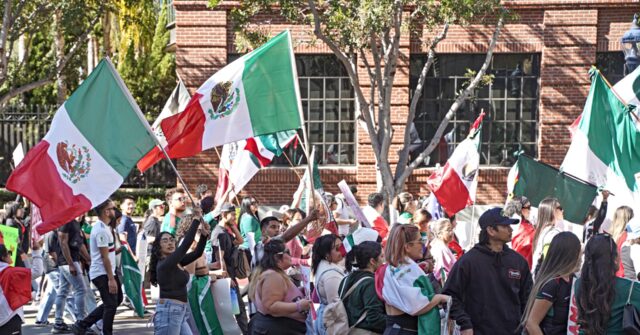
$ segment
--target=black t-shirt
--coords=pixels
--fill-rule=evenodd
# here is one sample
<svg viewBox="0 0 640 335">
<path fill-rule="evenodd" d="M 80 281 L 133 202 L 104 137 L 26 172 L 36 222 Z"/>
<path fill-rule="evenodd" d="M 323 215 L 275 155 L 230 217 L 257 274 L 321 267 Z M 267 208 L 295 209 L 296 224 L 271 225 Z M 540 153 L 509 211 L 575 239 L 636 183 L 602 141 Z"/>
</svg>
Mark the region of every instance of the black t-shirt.
<svg viewBox="0 0 640 335">
<path fill-rule="evenodd" d="M 217 225 L 216 228 L 221 230 L 217 236 L 218 237 L 219 247 L 222 252 L 224 252 L 224 261 L 226 265 L 228 274 L 230 278 L 234 279 L 236 278 L 235 271 L 235 260 L 233 257 L 233 253 L 237 246 L 233 242 L 235 238 L 230 234 L 223 228 Z"/>
<path fill-rule="evenodd" d="M 545 284 L 537 295 L 537 299 L 544 299 L 553 303 L 547 314 L 541 323 L 540 327 L 545 335 L 566 334 L 569 312 L 569 308 L 572 282 L 573 278 L 568 282 L 561 278 L 554 278 Z"/>
<path fill-rule="evenodd" d="M 84 239 L 81 232 L 81 227 L 79 221 L 73 220 L 63 226 L 59 228 L 59 232 L 68 234 L 68 243 L 72 260 L 75 262 L 80 260 L 80 249 L 84 242 Z M 64 265 L 68 265 L 68 264 L 62 252 L 61 244 L 63 242 L 59 240 L 59 246 L 56 251 L 57 255 L 57 262 L 58 266 Z"/>
<path fill-rule="evenodd" d="M 53 230 L 45 234 L 44 239 L 44 244 L 43 248 L 46 254 L 43 256 L 45 268 L 46 273 L 49 273 L 57 269 L 57 265 L 53 258 L 48 254 L 51 252 L 57 252 L 58 246 L 59 248 L 58 241 L 57 230 Z"/>
</svg>

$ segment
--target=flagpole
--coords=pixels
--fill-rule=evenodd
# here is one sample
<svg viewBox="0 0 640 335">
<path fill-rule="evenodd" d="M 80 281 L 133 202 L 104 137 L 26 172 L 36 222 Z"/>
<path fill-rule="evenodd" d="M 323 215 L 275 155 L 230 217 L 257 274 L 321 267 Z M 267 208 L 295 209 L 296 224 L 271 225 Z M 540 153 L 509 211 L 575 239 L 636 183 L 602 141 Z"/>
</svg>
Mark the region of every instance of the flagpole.
<svg viewBox="0 0 640 335">
<path fill-rule="evenodd" d="M 187 185 L 180 174 L 166 151 L 160 143 L 157 137 L 154 133 L 139 107 L 135 101 L 123 80 L 115 68 L 108 55 L 105 59 L 107 64 L 111 70 L 114 74 L 116 81 L 125 95 L 131 105 L 134 109 L 135 113 L 147 131 L 149 135 L 153 140 L 169 162 L 170 166 L 175 172 L 178 179 L 183 186 L 184 190 L 194 206 L 196 203 L 191 193 L 188 189 Z"/>
<path fill-rule="evenodd" d="M 626 106 L 628 106 L 628 103 L 624 100 L 622 98 L 615 90 L 613 86 L 611 84 L 606 78 L 600 71 L 601 70 L 597 69 L 598 72 L 610 89 L 618 99 L 621 102 Z M 640 123 L 640 119 L 638 117 L 635 113 L 630 112 L 630 114 L 634 117 L 635 121 Z"/>
<path fill-rule="evenodd" d="M 290 30 L 288 34 L 288 39 L 290 50 L 290 58 L 293 75 L 294 86 L 298 108 L 302 129 L 303 141 L 306 145 L 302 145 L 303 150 L 307 159 L 307 167 L 309 175 L 309 186 L 311 190 L 314 190 L 313 179 L 313 173 L 312 166 L 313 162 L 310 161 L 308 149 L 309 145 L 305 122 L 302 108 L 300 91 L 298 81 L 298 75 L 296 66 L 295 61 L 295 56 L 293 50 L 293 45 Z M 315 208 L 315 195 L 311 200 L 312 207 Z"/>
</svg>

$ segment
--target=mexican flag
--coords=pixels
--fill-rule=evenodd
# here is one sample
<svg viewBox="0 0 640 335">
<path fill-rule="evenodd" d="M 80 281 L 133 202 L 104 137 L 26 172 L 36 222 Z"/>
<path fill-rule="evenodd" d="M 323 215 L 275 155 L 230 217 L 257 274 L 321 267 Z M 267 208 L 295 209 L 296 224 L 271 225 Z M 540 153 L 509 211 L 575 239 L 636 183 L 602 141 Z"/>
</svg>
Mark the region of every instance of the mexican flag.
<svg viewBox="0 0 640 335">
<path fill-rule="evenodd" d="M 523 155 L 519 155 L 517 160 L 515 169 L 510 173 L 513 185 L 512 194 L 518 196 L 526 196 L 535 207 L 546 197 L 554 197 L 558 199 L 563 208 L 564 216 L 565 220 L 575 223 L 582 223 L 590 206 L 597 195 L 597 187 L 578 179 L 551 166 L 536 161 L 530 157 Z"/>
<path fill-rule="evenodd" d="M 271 134 L 263 135 L 248 139 L 226 144 L 223 147 L 219 169 L 218 184 L 215 198 L 217 203 L 220 198 L 226 193 L 229 187 L 233 187 L 228 196 L 232 198 L 243 189 L 246 184 L 256 175 L 261 168 L 268 166 L 275 157 L 279 157 L 287 146 L 296 139 L 296 130 L 289 130 Z"/>
<path fill-rule="evenodd" d="M 193 318 L 200 334 L 219 335 L 223 335 L 223 330 L 217 315 L 214 298 L 211 289 L 211 280 L 209 276 L 193 276 L 188 294 L 188 299 L 191 309 Z"/>
<path fill-rule="evenodd" d="M 148 124 L 124 83 L 109 60 L 104 58 L 55 114 L 49 131 L 41 142 L 31 149 L 23 160 L 12 173 L 7 182 L 7 189 L 25 196 L 40 208 L 43 223 L 37 227 L 38 233 L 43 234 L 65 224 L 81 214 L 88 211 L 105 200 L 116 191 L 138 161 L 154 147 L 155 141 Z"/>
<path fill-rule="evenodd" d="M 124 291 L 131 302 L 134 308 L 135 313 L 140 317 L 144 317 L 144 309 L 145 307 L 143 295 L 143 276 L 139 268 L 137 263 L 126 247 L 122 246 L 121 249 L 121 260 L 122 266 Z"/>
<path fill-rule="evenodd" d="M 367 241 L 380 242 L 383 240 L 375 229 L 363 227 L 359 227 L 359 228 L 349 235 L 346 236 L 342 242 L 341 249 L 341 253 L 345 254 L 349 252 L 357 245 L 361 243 Z"/>
<path fill-rule="evenodd" d="M 380 267 L 376 272 L 376 281 L 375 285 L 377 296 L 387 303 L 408 314 L 414 315 L 428 304 L 435 295 L 435 291 L 429 279 L 425 273 L 413 260 L 406 258 L 404 263 L 402 263 L 397 267 L 387 264 Z M 441 332 L 441 321 L 438 307 L 435 307 L 428 312 L 418 316 L 418 335 L 439 335 Z"/>
<path fill-rule="evenodd" d="M 579 124 L 578 128 L 573 137 L 572 142 L 562 165 L 562 170 L 597 186 L 610 191 L 614 196 L 609 197 L 609 208 L 617 208 L 625 204 L 639 211 L 640 191 L 637 178 L 640 177 L 640 133 L 636 127 L 631 111 L 623 105 L 607 85 L 598 70 L 591 70 L 592 84 Z"/>
<path fill-rule="evenodd" d="M 287 30 L 274 37 L 262 46 L 224 67 L 205 82 L 196 92 L 189 102 L 184 111 L 161 121 L 160 126 L 167 140 L 166 150 L 171 158 L 180 158 L 193 156 L 204 150 L 224 144 L 281 131 L 301 128 L 301 104 L 290 32 Z M 143 171 L 161 159 L 163 155 L 159 148 L 155 148 L 137 167 Z"/>
<path fill-rule="evenodd" d="M 443 208 L 449 215 L 453 215 L 475 202 L 480 159 L 479 151 L 480 139 L 480 132 L 481 124 L 485 114 L 483 112 L 478 117 L 473 124 L 468 137 L 458 145 L 443 168 L 430 175 L 427 181 L 429 186 Z"/>
</svg>

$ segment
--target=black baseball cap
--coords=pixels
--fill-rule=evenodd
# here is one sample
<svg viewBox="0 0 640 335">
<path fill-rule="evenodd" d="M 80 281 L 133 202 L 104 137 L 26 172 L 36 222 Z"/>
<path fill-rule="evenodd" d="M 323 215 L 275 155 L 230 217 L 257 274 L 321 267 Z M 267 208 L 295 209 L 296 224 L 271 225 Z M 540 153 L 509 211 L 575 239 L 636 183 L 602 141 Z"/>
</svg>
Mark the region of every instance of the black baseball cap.
<svg viewBox="0 0 640 335">
<path fill-rule="evenodd" d="M 222 213 L 235 211 L 235 206 L 229 203 L 224 203 L 221 207 L 220 212 L 222 212 Z"/>
<path fill-rule="evenodd" d="M 482 230 L 489 226 L 498 225 L 510 225 L 519 223 L 520 220 L 507 217 L 503 215 L 503 208 L 499 207 L 494 208 L 490 209 L 485 212 L 480 216 L 479 220 L 479 224 Z"/>
</svg>

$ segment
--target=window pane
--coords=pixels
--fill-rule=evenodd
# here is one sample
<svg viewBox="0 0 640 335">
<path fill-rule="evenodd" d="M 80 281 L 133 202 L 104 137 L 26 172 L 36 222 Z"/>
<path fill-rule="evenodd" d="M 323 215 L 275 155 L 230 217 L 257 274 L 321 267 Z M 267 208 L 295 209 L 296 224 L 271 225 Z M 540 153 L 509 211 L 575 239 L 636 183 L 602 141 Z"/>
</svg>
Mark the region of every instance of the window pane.
<svg viewBox="0 0 640 335">
<path fill-rule="evenodd" d="M 323 138 L 323 124 L 321 123 L 309 123 L 309 141 L 313 143 L 321 143 Z"/>
<path fill-rule="evenodd" d="M 326 122 L 325 125 L 325 136 L 324 141 L 329 142 L 338 142 L 339 140 L 339 123 L 337 122 Z"/>
<path fill-rule="evenodd" d="M 323 98 L 323 79 L 310 79 L 310 89 L 309 98 L 314 99 L 319 99 Z"/>
<path fill-rule="evenodd" d="M 338 98 L 339 90 L 339 85 L 340 79 L 334 78 L 327 78 L 325 82 L 326 87 L 325 92 L 325 98 L 328 99 L 334 99 Z"/>
<path fill-rule="evenodd" d="M 340 87 L 341 93 L 341 98 L 351 98 L 355 95 L 353 95 L 353 90 L 349 79 L 342 79 L 341 82 L 341 89 Z"/>
<path fill-rule="evenodd" d="M 339 147 L 341 147 L 340 153 L 340 164 L 345 165 L 350 165 L 354 164 L 355 152 L 355 145 L 345 144 L 343 144 Z"/>
<path fill-rule="evenodd" d="M 455 97 L 455 79 L 444 79 L 441 81 L 442 89 L 442 98 L 449 99 L 454 99 Z"/>
<path fill-rule="evenodd" d="M 340 116 L 342 121 L 349 120 L 355 120 L 354 101 L 352 100 L 342 100 L 341 102 L 340 111 L 341 115 Z"/>
<path fill-rule="evenodd" d="M 339 101 L 337 100 L 326 100 L 325 103 L 325 120 L 339 121 Z"/>
<path fill-rule="evenodd" d="M 536 98 L 538 95 L 538 82 L 537 78 L 526 78 L 524 79 L 523 88 L 523 98 Z"/>
<path fill-rule="evenodd" d="M 537 112 L 538 100 L 523 100 L 522 111 L 522 119 L 525 120 L 536 120 L 537 118 Z"/>
<path fill-rule="evenodd" d="M 321 101 L 313 100 L 309 102 L 310 106 L 309 111 L 309 116 L 308 120 L 311 121 L 320 121 L 324 119 L 323 116 L 323 109 L 324 101 Z"/>
<path fill-rule="evenodd" d="M 343 122 L 339 125 L 341 125 L 341 132 L 340 130 L 341 135 L 340 140 L 342 143 L 349 142 L 354 142 L 355 136 L 355 123 L 351 122 Z"/>
<path fill-rule="evenodd" d="M 506 78 L 502 77 L 498 77 L 493 80 L 491 91 L 491 93 L 493 98 L 504 98 L 505 96 Z"/>
<path fill-rule="evenodd" d="M 520 111 L 521 101 L 519 100 L 508 100 L 507 102 L 506 119 L 509 120 L 519 120 L 520 118 Z"/>
<path fill-rule="evenodd" d="M 299 87 L 300 91 L 301 99 L 307 99 L 308 97 L 308 90 L 309 86 L 308 79 L 306 78 L 302 78 L 300 79 L 299 80 Z"/>
<path fill-rule="evenodd" d="M 506 118 L 505 100 L 492 100 L 492 105 L 494 113 L 493 115 L 493 119 L 496 120 L 505 120 Z"/>
<path fill-rule="evenodd" d="M 423 96 L 428 99 L 438 98 L 440 90 L 439 89 L 439 80 L 435 78 L 426 78 L 425 81 L 425 85 L 423 89 Z"/>
<path fill-rule="evenodd" d="M 535 142 L 536 136 L 536 127 L 534 122 L 523 122 L 521 123 L 522 129 L 522 133 L 521 142 Z"/>
</svg>

